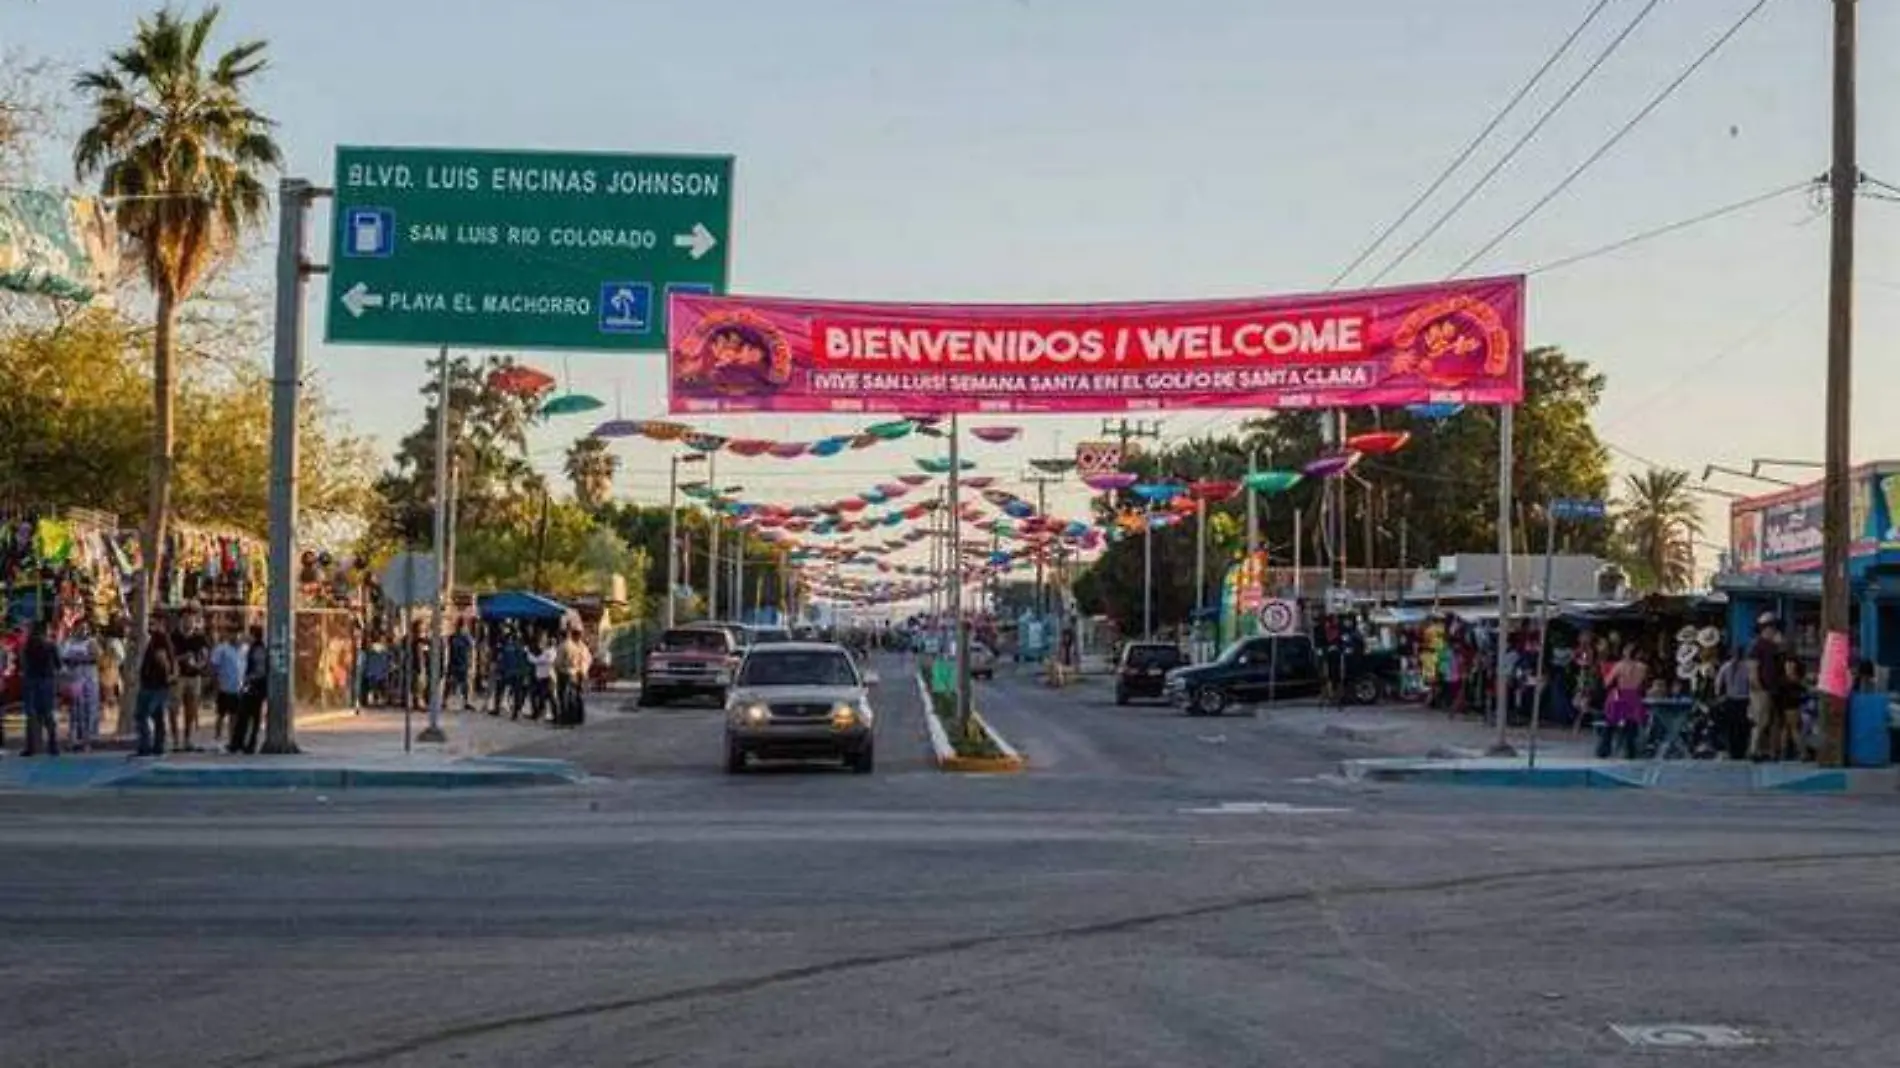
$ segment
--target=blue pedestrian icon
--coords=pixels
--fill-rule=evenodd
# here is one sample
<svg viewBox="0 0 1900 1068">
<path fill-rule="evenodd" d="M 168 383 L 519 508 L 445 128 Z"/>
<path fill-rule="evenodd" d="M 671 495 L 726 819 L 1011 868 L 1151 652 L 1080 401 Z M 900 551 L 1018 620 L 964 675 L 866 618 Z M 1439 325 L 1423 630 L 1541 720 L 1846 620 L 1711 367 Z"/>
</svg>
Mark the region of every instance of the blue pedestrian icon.
<svg viewBox="0 0 1900 1068">
<path fill-rule="evenodd" d="M 600 332 L 611 334 L 636 334 L 649 332 L 652 325 L 652 308 L 653 286 L 645 282 L 606 282 L 601 284 L 598 323 Z"/>
<path fill-rule="evenodd" d="M 395 242 L 395 217 L 392 209 L 372 208 L 351 208 L 347 210 L 343 248 L 344 255 L 353 258 L 387 258 L 393 255 Z"/>
</svg>

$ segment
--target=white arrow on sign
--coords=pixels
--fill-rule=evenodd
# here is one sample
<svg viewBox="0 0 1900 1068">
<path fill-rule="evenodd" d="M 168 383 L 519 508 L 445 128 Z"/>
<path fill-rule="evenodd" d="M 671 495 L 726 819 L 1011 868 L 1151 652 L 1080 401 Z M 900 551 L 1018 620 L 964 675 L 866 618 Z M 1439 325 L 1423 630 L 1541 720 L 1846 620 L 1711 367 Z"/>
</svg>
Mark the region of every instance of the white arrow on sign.
<svg viewBox="0 0 1900 1068">
<path fill-rule="evenodd" d="M 688 249 L 690 257 L 696 260 L 701 258 L 715 247 L 717 239 L 703 223 L 696 223 L 690 232 L 674 235 L 673 240 L 675 247 Z"/>
<path fill-rule="evenodd" d="M 342 295 L 341 302 L 353 317 L 360 318 L 368 308 L 381 308 L 385 301 L 384 295 L 371 292 L 365 283 L 359 281 Z"/>
</svg>

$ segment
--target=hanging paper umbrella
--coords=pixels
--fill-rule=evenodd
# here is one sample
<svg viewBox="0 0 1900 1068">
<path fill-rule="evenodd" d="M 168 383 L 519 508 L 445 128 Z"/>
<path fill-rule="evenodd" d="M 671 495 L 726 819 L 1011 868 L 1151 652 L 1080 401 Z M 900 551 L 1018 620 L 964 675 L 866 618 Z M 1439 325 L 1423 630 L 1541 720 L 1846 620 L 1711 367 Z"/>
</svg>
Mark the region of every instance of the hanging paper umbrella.
<svg viewBox="0 0 1900 1068">
<path fill-rule="evenodd" d="M 909 486 L 920 486 L 930 481 L 931 476 L 927 474 L 903 474 L 897 476 L 897 480 Z"/>
<path fill-rule="evenodd" d="M 1250 473 L 1244 477 L 1243 484 L 1254 491 L 1271 495 L 1286 492 L 1298 484 L 1304 477 L 1300 472 L 1285 470 L 1270 470 Z"/>
<path fill-rule="evenodd" d="M 1330 478 L 1342 475 L 1351 470 L 1361 458 L 1361 454 L 1356 452 L 1345 452 L 1322 457 L 1312 461 L 1305 465 L 1302 470 L 1305 475 L 1316 478 Z"/>
<path fill-rule="evenodd" d="M 800 505 L 792 508 L 790 514 L 796 517 L 806 519 L 812 519 L 818 517 L 820 513 L 815 507 L 808 505 Z"/>
<path fill-rule="evenodd" d="M 1186 487 L 1180 483 L 1137 483 L 1130 488 L 1138 496 L 1147 501 L 1164 502 L 1186 491 Z"/>
<path fill-rule="evenodd" d="M 691 428 L 679 423 L 649 420 L 641 423 L 639 433 L 652 440 L 663 441 L 679 440 L 692 433 Z"/>
<path fill-rule="evenodd" d="M 1184 494 L 1174 498 L 1168 502 L 1167 508 L 1180 515 L 1185 516 L 1196 514 L 1199 506 L 1193 497 Z"/>
<path fill-rule="evenodd" d="M 1226 500 L 1236 495 L 1241 487 L 1240 482 L 1223 480 L 1199 480 L 1189 484 L 1188 493 L 1194 500 L 1211 501 L 1219 501 Z"/>
<path fill-rule="evenodd" d="M 810 454 L 822 457 L 835 455 L 845 449 L 849 444 L 851 439 L 847 437 L 830 437 L 812 443 L 809 448 Z"/>
<path fill-rule="evenodd" d="M 490 387 L 498 391 L 522 397 L 532 397 L 556 385 L 554 377 L 529 366 L 512 364 L 495 369 L 489 374 L 487 382 Z"/>
<path fill-rule="evenodd" d="M 1035 514 L 1034 506 L 1025 501 L 1016 500 L 1003 505 L 1002 509 L 1006 515 L 1018 519 L 1025 519 Z"/>
<path fill-rule="evenodd" d="M 984 490 L 990 488 L 997 480 L 992 476 L 973 476 L 960 479 L 960 486 L 975 490 Z"/>
<path fill-rule="evenodd" d="M 604 404 L 599 399 L 589 395 L 570 392 L 551 398 L 540 406 L 540 413 L 545 416 L 561 416 L 577 414 L 602 408 Z"/>
<path fill-rule="evenodd" d="M 1093 528 L 1079 521 L 1069 521 L 1062 530 L 1063 536 L 1069 538 L 1081 538 L 1090 534 Z"/>
<path fill-rule="evenodd" d="M 680 441 L 688 448 L 699 452 L 706 453 L 718 451 L 725 445 L 727 438 L 721 435 L 698 432 L 691 432 L 680 437 Z"/>
<path fill-rule="evenodd" d="M 638 422 L 620 419 L 614 419 L 603 422 L 593 430 L 591 436 L 601 438 L 619 438 L 637 435 L 640 431 Z"/>
<path fill-rule="evenodd" d="M 882 504 L 888 501 L 888 496 L 875 489 L 869 489 L 858 494 L 863 501 L 873 504 Z"/>
<path fill-rule="evenodd" d="M 1456 416 L 1464 410 L 1464 405 L 1453 403 L 1423 403 L 1405 406 L 1405 412 L 1417 418 L 1440 421 Z"/>
<path fill-rule="evenodd" d="M 1020 428 L 1013 426 L 984 426 L 971 429 L 970 433 L 978 439 L 987 443 L 1003 443 L 1015 439 L 1020 432 Z"/>
<path fill-rule="evenodd" d="M 895 526 L 900 524 L 908 519 L 913 518 L 906 512 L 901 512 L 896 511 L 885 514 L 882 518 L 882 521 L 885 526 Z"/>
<path fill-rule="evenodd" d="M 899 513 L 903 518 L 913 520 L 919 519 L 924 517 L 930 509 L 921 504 L 912 506 Z"/>
<path fill-rule="evenodd" d="M 777 442 L 768 451 L 773 457 L 783 459 L 792 459 L 804 455 L 809 447 L 809 443 L 803 442 Z"/>
<path fill-rule="evenodd" d="M 755 457 L 768 453 L 775 443 L 771 441 L 762 439 L 736 439 L 727 441 L 726 450 L 736 455 L 744 457 Z"/>
<path fill-rule="evenodd" d="M 951 462 L 946 458 L 925 457 L 916 459 L 915 463 L 919 469 L 928 474 L 946 474 L 951 468 Z"/>
<path fill-rule="evenodd" d="M 882 483 L 877 485 L 876 489 L 888 498 L 898 498 L 910 492 L 911 486 L 903 482 Z"/>
<path fill-rule="evenodd" d="M 709 500 L 714 496 L 714 492 L 710 485 L 704 482 L 690 482 L 679 485 L 680 492 L 692 499 Z"/>
<path fill-rule="evenodd" d="M 1029 464 L 1040 472 L 1052 474 L 1065 474 L 1073 470 L 1076 466 L 1076 462 L 1071 458 L 1053 458 L 1049 459 L 1032 459 Z"/>
<path fill-rule="evenodd" d="M 1397 452 L 1409 442 L 1411 435 L 1405 431 L 1372 431 L 1349 436 L 1345 442 L 1345 450 L 1370 455 L 1385 455 Z"/>
<path fill-rule="evenodd" d="M 851 438 L 849 444 L 851 449 L 860 450 L 877 444 L 881 439 L 874 435 L 866 433 L 861 433 Z"/>
<path fill-rule="evenodd" d="M 907 420 L 898 420 L 874 424 L 864 429 L 866 433 L 882 440 L 893 440 L 902 438 L 909 435 L 915 428 L 915 424 Z"/>
<path fill-rule="evenodd" d="M 1139 478 L 1136 474 L 1124 472 L 1107 472 L 1086 477 L 1083 481 L 1089 488 L 1102 492 L 1112 492 L 1127 489 L 1136 484 Z"/>
</svg>

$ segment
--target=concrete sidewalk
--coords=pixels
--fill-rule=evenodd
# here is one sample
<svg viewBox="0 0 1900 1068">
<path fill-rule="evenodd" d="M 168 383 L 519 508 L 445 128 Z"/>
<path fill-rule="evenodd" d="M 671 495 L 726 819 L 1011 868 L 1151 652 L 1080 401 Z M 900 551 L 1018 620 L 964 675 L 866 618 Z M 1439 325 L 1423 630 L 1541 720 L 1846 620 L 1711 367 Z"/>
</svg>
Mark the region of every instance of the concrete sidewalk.
<svg viewBox="0 0 1900 1068">
<path fill-rule="evenodd" d="M 1315 737 L 1361 744 L 1380 754 L 1422 758 L 1461 759 L 1482 757 L 1496 741 L 1496 728 L 1469 717 L 1448 718 L 1443 712 L 1412 703 L 1338 707 L 1311 703 L 1257 706 L 1255 714 L 1275 726 Z M 1542 725 L 1537 733 L 1537 749 L 1541 759 L 1589 759 L 1596 741 L 1592 733 L 1573 734 L 1568 726 Z M 1527 752 L 1530 739 L 1527 727 L 1508 727 L 1506 738 L 1519 753 Z"/>
<path fill-rule="evenodd" d="M 152 789 L 286 789 L 453 788 L 547 785 L 578 782 L 586 775 L 571 762 L 495 756 L 551 730 L 539 724 L 498 719 L 479 713 L 454 713 L 443 718 L 447 743 L 412 743 L 405 752 L 403 713 L 399 710 L 366 710 L 362 712 L 314 712 L 297 717 L 296 737 L 300 752 L 292 755 L 232 755 L 217 751 L 175 752 L 159 759 L 133 758 L 122 752 L 109 751 L 55 758 L 10 756 L 0 761 L 0 790 Z M 414 713 L 409 727 L 417 734 L 426 726 L 426 714 Z"/>
</svg>

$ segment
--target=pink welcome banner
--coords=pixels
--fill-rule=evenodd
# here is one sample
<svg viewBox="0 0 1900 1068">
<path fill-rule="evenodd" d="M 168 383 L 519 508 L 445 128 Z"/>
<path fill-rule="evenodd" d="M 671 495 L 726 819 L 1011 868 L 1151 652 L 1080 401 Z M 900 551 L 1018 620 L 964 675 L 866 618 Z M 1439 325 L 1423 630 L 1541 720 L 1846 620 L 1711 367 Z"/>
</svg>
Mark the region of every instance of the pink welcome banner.
<svg viewBox="0 0 1900 1068">
<path fill-rule="evenodd" d="M 759 412 L 1086 412 L 1183 408 L 1274 408 L 1392 406 L 1416 403 L 1505 404 L 1522 401 L 1524 282 L 1520 276 L 1371 291 L 1200 302 L 1030 306 L 847 303 L 673 294 L 669 306 L 670 410 L 675 413 Z"/>
</svg>

